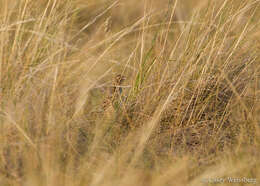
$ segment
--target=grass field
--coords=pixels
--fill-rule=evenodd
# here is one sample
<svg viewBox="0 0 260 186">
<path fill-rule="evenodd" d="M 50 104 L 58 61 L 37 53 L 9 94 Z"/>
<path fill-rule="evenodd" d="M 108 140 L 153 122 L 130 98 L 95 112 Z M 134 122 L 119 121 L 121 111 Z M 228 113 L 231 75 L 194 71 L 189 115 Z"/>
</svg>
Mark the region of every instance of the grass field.
<svg viewBox="0 0 260 186">
<path fill-rule="evenodd" d="M 260 0 L 178 0 L 120 0 L 50 0 L 46 1 L 26 0 L 0 0 L 0 168 L 0 186 L 160 186 L 241 185 L 260 185 L 260 180 Z"/>
</svg>

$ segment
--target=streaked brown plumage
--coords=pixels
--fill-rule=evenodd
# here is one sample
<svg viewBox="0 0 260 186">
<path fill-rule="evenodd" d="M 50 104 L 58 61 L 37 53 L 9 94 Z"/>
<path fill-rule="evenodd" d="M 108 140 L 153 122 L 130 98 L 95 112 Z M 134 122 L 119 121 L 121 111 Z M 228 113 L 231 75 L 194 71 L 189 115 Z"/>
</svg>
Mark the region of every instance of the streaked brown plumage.
<svg viewBox="0 0 260 186">
<path fill-rule="evenodd" d="M 104 98 L 103 103 L 103 107 L 105 116 L 109 119 L 113 118 L 113 114 L 114 116 L 115 114 L 114 102 L 121 98 L 118 96 L 120 96 L 122 92 L 122 87 L 120 87 L 125 79 L 125 77 L 120 74 L 119 74 L 115 76 L 112 86 L 109 90 L 108 95 Z"/>
</svg>

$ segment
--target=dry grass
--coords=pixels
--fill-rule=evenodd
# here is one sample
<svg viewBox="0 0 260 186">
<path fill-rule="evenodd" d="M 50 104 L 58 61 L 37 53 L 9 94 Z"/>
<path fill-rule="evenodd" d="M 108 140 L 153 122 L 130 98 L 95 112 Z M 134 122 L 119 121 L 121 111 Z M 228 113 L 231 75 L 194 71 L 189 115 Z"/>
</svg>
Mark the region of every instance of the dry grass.
<svg viewBox="0 0 260 186">
<path fill-rule="evenodd" d="M 222 181 L 221 185 L 230 185 L 231 179 L 240 178 L 231 182 L 236 185 L 245 185 L 246 181 L 256 185 L 260 183 L 260 81 L 260 11 L 260 0 L 250 0 L 244 1 L 234 0 L 206 1 L 173 1 L 139 0 L 117 1 L 72 0 L 55 1 L 12 0 L 12 4 L 5 0 L 0 0 L 0 185 L 7 186 L 62 185 L 75 186 L 86 185 L 95 186 L 136 185 L 151 186 L 174 185 L 209 185 Z M 113 79 L 121 76 L 127 77 L 123 82 Z"/>
</svg>

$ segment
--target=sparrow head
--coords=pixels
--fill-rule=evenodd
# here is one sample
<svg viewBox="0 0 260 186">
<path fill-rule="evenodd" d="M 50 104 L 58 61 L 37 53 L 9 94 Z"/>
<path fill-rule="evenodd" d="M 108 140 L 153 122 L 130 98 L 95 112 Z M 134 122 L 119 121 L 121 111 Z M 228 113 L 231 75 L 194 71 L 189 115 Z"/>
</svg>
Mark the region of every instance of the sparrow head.
<svg viewBox="0 0 260 186">
<path fill-rule="evenodd" d="M 120 74 L 118 74 L 117 76 L 116 74 L 115 81 L 116 86 L 117 85 L 121 85 L 126 78 L 124 78 L 126 77 Z"/>
</svg>

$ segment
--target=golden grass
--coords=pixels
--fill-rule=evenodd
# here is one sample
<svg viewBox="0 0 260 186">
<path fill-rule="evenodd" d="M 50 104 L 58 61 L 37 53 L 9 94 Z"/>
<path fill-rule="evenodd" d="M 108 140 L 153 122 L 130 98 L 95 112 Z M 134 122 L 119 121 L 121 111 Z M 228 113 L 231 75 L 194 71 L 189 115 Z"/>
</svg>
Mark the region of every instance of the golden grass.
<svg viewBox="0 0 260 186">
<path fill-rule="evenodd" d="M 149 0 L 110 1 L 78 0 L 50 1 L 13 0 L 12 4 L 6 0 L 1 0 L 0 6 L 0 185 L 24 185 L 28 186 L 41 185 L 97 186 L 132 185 L 156 186 L 169 185 L 211 185 L 222 182 L 221 185 L 244 185 L 248 182 L 257 185 L 260 181 L 260 129 L 260 55 L 260 0 L 254 0 L 188 1 Z M 120 74 L 127 78 L 122 84 L 115 84 L 114 79 Z M 111 88 L 118 91 L 113 95 L 109 92 Z M 105 107 L 106 100 L 110 106 Z"/>
</svg>

